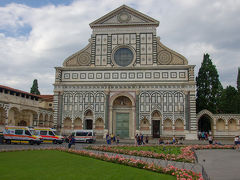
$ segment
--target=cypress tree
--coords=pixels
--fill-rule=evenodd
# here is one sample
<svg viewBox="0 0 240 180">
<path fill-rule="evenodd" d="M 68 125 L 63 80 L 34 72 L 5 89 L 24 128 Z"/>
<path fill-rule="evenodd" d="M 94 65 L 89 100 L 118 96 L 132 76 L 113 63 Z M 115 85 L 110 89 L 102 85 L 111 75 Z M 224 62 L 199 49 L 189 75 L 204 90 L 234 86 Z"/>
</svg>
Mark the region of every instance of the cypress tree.
<svg viewBox="0 0 240 180">
<path fill-rule="evenodd" d="M 218 111 L 218 107 L 220 102 L 220 98 L 222 90 L 223 89 L 220 81 L 219 80 L 219 76 L 216 68 L 209 56 L 209 54 L 204 54 L 203 59 L 203 61 L 199 70 L 198 75 L 196 78 L 197 92 L 196 107 L 197 105 L 197 112 L 199 112 L 204 109 L 206 109 L 212 112 L 213 113 L 217 113 Z"/>
<path fill-rule="evenodd" d="M 38 89 L 38 83 L 37 79 L 34 79 L 33 84 L 31 88 L 30 93 L 38 95 L 40 95 L 40 91 Z"/>
</svg>

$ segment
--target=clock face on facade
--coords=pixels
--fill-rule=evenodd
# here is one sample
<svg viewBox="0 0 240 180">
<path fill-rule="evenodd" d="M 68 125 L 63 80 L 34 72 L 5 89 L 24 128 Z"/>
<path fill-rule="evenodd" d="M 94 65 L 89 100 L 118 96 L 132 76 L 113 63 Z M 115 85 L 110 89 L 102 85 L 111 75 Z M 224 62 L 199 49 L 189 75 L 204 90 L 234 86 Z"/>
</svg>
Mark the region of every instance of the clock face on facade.
<svg viewBox="0 0 240 180">
<path fill-rule="evenodd" d="M 120 48 L 115 52 L 114 57 L 115 63 L 120 66 L 125 66 L 123 67 L 130 65 L 132 63 L 134 56 L 132 51 L 128 48 L 124 47 L 125 48 Z"/>
</svg>

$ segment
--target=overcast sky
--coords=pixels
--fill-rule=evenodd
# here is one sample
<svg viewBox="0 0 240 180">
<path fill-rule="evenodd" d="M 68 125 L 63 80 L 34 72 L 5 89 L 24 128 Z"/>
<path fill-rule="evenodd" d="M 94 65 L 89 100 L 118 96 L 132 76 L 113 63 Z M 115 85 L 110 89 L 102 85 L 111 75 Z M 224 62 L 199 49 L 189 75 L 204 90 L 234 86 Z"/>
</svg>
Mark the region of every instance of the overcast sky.
<svg viewBox="0 0 240 180">
<path fill-rule="evenodd" d="M 160 24 L 157 30 L 157 35 L 160 36 L 162 43 L 186 57 L 189 63 L 195 65 L 195 75 L 197 75 L 204 53 L 209 53 L 210 57 L 217 68 L 223 86 L 231 85 L 236 87 L 237 70 L 240 65 L 240 0 L 136 0 L 130 0 L 126 1 L 122 0 L 46 0 L 0 0 L 0 84 L 29 92 L 34 79 L 38 79 L 40 94 L 53 94 L 53 86 L 55 75 L 55 66 L 62 66 L 64 59 L 86 46 L 91 35 L 90 23 L 123 4 L 125 4 L 160 21 Z"/>
</svg>

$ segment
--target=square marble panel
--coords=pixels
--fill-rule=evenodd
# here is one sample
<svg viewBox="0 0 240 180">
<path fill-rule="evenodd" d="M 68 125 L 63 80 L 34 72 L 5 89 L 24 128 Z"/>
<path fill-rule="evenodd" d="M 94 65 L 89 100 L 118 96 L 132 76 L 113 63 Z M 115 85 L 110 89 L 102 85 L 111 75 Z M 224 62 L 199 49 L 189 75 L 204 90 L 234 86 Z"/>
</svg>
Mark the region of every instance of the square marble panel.
<svg viewBox="0 0 240 180">
<path fill-rule="evenodd" d="M 131 72 L 129 74 L 129 79 L 135 79 L 135 73 Z"/>
<path fill-rule="evenodd" d="M 177 72 L 171 72 L 171 78 L 177 78 Z"/>
<path fill-rule="evenodd" d="M 110 73 L 104 73 L 104 79 L 110 79 Z"/>
<path fill-rule="evenodd" d="M 186 76 L 185 77 L 185 72 L 179 72 L 179 77 L 181 78 L 185 78 Z"/>
<path fill-rule="evenodd" d="M 97 73 L 96 76 L 97 79 L 102 79 L 102 73 Z"/>
<path fill-rule="evenodd" d="M 70 79 L 70 73 L 64 73 L 64 79 Z"/>
<path fill-rule="evenodd" d="M 88 79 L 94 79 L 94 73 L 89 73 L 88 75 Z"/>
<path fill-rule="evenodd" d="M 162 72 L 162 78 L 168 78 L 168 72 Z"/>
<path fill-rule="evenodd" d="M 86 79 L 86 73 L 80 73 L 80 79 Z"/>
<path fill-rule="evenodd" d="M 72 79 L 78 79 L 78 73 L 72 73 Z"/>
</svg>

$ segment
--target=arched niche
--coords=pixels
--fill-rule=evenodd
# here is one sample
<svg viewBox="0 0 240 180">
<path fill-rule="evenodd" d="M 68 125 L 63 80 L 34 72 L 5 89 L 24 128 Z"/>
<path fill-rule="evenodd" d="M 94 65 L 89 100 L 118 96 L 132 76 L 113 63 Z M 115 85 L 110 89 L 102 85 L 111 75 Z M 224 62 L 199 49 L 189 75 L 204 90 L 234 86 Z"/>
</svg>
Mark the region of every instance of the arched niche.
<svg viewBox="0 0 240 180">
<path fill-rule="evenodd" d="M 82 121 L 79 117 L 75 119 L 74 122 L 74 129 L 82 129 Z"/>
<path fill-rule="evenodd" d="M 235 119 L 230 119 L 228 122 L 228 130 L 231 131 L 237 131 L 237 123 Z"/>
<path fill-rule="evenodd" d="M 163 130 L 166 131 L 172 131 L 173 127 L 173 124 L 171 119 L 165 119 L 163 123 Z"/>
<path fill-rule="evenodd" d="M 68 117 L 66 117 L 63 122 L 64 128 L 65 129 L 71 129 L 72 127 L 72 122 L 70 118 Z"/>
<path fill-rule="evenodd" d="M 178 131 L 184 131 L 184 123 L 182 119 L 177 119 L 175 122 L 175 130 Z"/>
<path fill-rule="evenodd" d="M 223 119 L 218 119 L 216 123 L 216 130 L 219 131 L 225 131 L 225 123 Z"/>
<path fill-rule="evenodd" d="M 95 129 L 98 130 L 103 130 L 104 128 L 104 122 L 102 118 L 98 118 L 95 123 Z"/>
<path fill-rule="evenodd" d="M 149 121 L 145 118 L 141 120 L 140 125 L 140 130 L 142 131 L 146 131 L 150 130 L 150 125 Z"/>
</svg>

